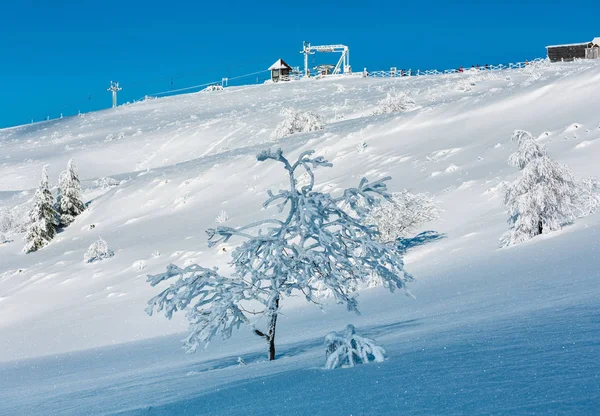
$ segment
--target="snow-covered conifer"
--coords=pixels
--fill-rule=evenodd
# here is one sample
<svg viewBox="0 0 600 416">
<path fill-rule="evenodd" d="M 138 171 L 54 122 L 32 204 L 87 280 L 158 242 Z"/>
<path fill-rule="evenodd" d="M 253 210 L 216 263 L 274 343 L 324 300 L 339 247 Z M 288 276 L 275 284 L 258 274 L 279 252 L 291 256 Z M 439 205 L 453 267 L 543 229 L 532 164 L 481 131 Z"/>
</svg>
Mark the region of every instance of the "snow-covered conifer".
<svg viewBox="0 0 600 416">
<path fill-rule="evenodd" d="M 519 130 L 514 133 L 512 138 L 518 145 L 518 150 L 509 157 L 509 164 L 522 170 L 522 176 L 507 187 L 505 195 L 505 203 L 508 209 L 510 230 L 501 238 L 502 246 L 509 246 L 523 242 L 543 233 L 559 229 L 563 225 L 575 218 L 574 210 L 577 199 L 577 187 L 573 174 L 567 167 L 552 160 L 547 156 L 546 149 L 532 137 L 529 132 Z"/>
<path fill-rule="evenodd" d="M 354 293 L 359 283 L 364 282 L 373 274 L 379 277 L 388 290 L 403 289 L 412 278 L 404 269 L 402 255 L 395 247 L 377 241 L 377 227 L 365 225 L 365 220 L 372 207 L 379 203 L 380 198 L 391 198 L 386 192 L 386 177 L 373 183 L 363 179 L 357 188 L 346 189 L 340 197 L 316 191 L 314 187 L 314 168 L 332 166 L 323 157 L 312 157 L 313 151 L 303 152 L 294 163 L 287 160 L 280 149 L 261 153 L 256 157 L 260 161 L 272 160 L 283 164 L 290 188 L 273 193 L 269 190 L 265 208 L 277 203 L 282 219 L 268 219 L 237 228 L 222 226 L 207 230 L 210 246 L 226 242 L 233 237 L 243 238 L 243 242 L 232 252 L 231 264 L 233 271 L 229 277 L 221 276 L 217 270 L 194 265 L 182 269 L 170 264 L 165 273 L 148 277 L 148 282 L 154 287 L 172 278 L 174 282 L 149 301 L 148 313 L 164 311 L 168 319 L 177 311 L 186 309 L 191 331 L 184 345 L 190 351 L 195 351 L 199 345 L 208 343 L 212 337 L 220 333 L 223 338 L 228 338 L 234 328 L 248 324 L 255 334 L 264 338 L 267 344 L 269 360 L 275 359 L 275 342 L 276 326 L 282 302 L 286 297 L 301 294 L 307 301 L 319 304 L 318 291 L 326 289 L 337 303 L 345 304 L 349 311 L 358 312 L 358 303 Z M 309 176 L 309 182 L 301 187 L 295 179 L 305 171 Z M 256 318 L 264 325 L 264 329 L 257 328 Z"/>
<path fill-rule="evenodd" d="M 77 171 L 72 159 L 70 159 L 66 170 L 61 173 L 59 179 L 59 186 L 56 207 L 57 212 L 59 216 L 59 221 L 62 226 L 67 226 L 74 221 L 75 217 L 82 213 L 85 208 L 85 205 L 82 200 L 82 192 L 80 182 Z"/>
<path fill-rule="evenodd" d="M 427 222 L 432 221 L 438 218 L 439 211 L 433 199 L 428 195 L 424 193 L 414 194 L 404 189 L 403 191 L 392 194 L 392 201 L 384 201 L 381 205 L 374 208 L 367 219 L 367 223 L 377 226 L 379 233 L 378 240 L 385 243 L 394 243 L 399 237 L 404 237 L 421 225 Z"/>
<path fill-rule="evenodd" d="M 282 110 L 282 114 L 285 118 L 276 128 L 271 135 L 271 139 L 279 139 L 294 134 L 319 130 L 324 128 L 325 124 L 321 116 L 311 112 L 303 112 L 289 108 Z"/>
<path fill-rule="evenodd" d="M 385 350 L 373 340 L 357 334 L 354 326 L 349 324 L 342 333 L 333 331 L 328 334 L 325 339 L 326 351 L 326 361 L 325 368 L 330 369 L 352 367 L 358 364 L 373 362 L 383 362 L 385 357 Z"/>
<path fill-rule="evenodd" d="M 113 250 L 109 247 L 107 242 L 101 238 L 98 238 L 98 240 L 91 244 L 87 250 L 84 254 L 84 263 L 91 263 L 96 261 L 100 261 L 114 256 Z"/>
<path fill-rule="evenodd" d="M 586 216 L 594 214 L 600 210 L 600 184 L 596 178 L 590 177 L 581 181 L 579 188 L 578 207 L 582 216 Z"/>
<path fill-rule="evenodd" d="M 34 195 L 34 204 L 28 215 L 31 223 L 29 227 L 25 238 L 26 244 L 23 250 L 26 253 L 34 252 L 47 245 L 53 239 L 56 234 L 56 226 L 58 225 L 57 214 L 54 208 L 54 199 L 49 187 L 47 169 L 48 165 L 44 165 L 42 172 L 42 177 L 39 186 Z"/>
</svg>

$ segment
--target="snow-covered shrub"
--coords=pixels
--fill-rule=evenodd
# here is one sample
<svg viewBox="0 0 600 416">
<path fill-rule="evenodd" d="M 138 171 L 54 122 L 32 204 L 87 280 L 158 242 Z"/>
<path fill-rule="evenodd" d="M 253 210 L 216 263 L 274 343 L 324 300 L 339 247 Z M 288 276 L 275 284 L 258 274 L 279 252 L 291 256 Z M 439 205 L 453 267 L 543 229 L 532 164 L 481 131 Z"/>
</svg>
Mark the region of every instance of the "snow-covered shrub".
<svg viewBox="0 0 600 416">
<path fill-rule="evenodd" d="M 589 178 L 583 179 L 579 185 L 578 207 L 582 216 L 588 216 L 600 211 L 600 184 L 596 178 L 591 177 Z"/>
<path fill-rule="evenodd" d="M 29 221 L 28 212 L 25 205 L 19 205 L 12 208 L 0 208 L 0 243 L 11 240 L 12 236 L 26 232 L 30 225 Z"/>
<path fill-rule="evenodd" d="M 109 177 L 104 177 L 97 179 L 94 183 L 94 185 L 98 188 L 106 189 L 114 187 L 119 185 L 120 181 L 114 179 Z"/>
<path fill-rule="evenodd" d="M 377 115 L 395 113 L 409 111 L 416 108 L 416 104 L 414 100 L 404 93 L 388 93 L 385 99 L 382 100 L 377 103 L 377 106 L 372 115 Z"/>
<path fill-rule="evenodd" d="M 541 79 L 543 75 L 543 71 L 550 66 L 550 61 L 547 59 L 537 59 L 539 60 L 534 60 L 530 62 L 521 70 L 523 74 L 527 75 L 527 79 L 525 82 L 526 84 L 531 82 L 537 80 Z"/>
<path fill-rule="evenodd" d="M 381 242 L 386 243 L 393 243 L 400 237 L 406 236 L 411 232 L 424 223 L 437 219 L 440 212 L 433 199 L 428 194 L 422 193 L 414 194 L 406 190 L 392 194 L 392 200 L 383 202 L 372 210 L 367 219 L 367 223 L 376 226 L 379 232 L 377 239 Z"/>
<path fill-rule="evenodd" d="M 230 218 L 227 212 L 228 211 L 222 210 L 221 211 L 215 220 L 216 223 L 221 224 L 227 222 L 229 219 Z"/>
<path fill-rule="evenodd" d="M 364 153 L 367 147 L 368 147 L 367 143 L 363 140 L 361 140 L 361 141 L 357 146 L 357 152 L 360 154 Z"/>
<path fill-rule="evenodd" d="M 326 361 L 325 368 L 330 369 L 354 367 L 355 365 L 372 362 L 383 362 L 385 357 L 385 350 L 373 340 L 357 334 L 354 326 L 349 324 L 341 334 L 335 331 L 331 332 L 325 337 L 326 353 Z"/>
<path fill-rule="evenodd" d="M 509 215 L 509 230 L 501 239 L 502 246 L 509 246 L 523 242 L 543 233 L 559 229 L 565 224 L 571 221 L 576 217 L 574 211 L 577 200 L 577 187 L 574 176 L 567 167 L 552 160 L 548 157 L 545 147 L 536 141 L 528 131 L 516 130 L 511 139 L 518 144 L 518 150 L 509 156 L 509 164 L 522 170 L 522 176 L 506 188 L 505 201 Z"/>
<path fill-rule="evenodd" d="M 276 128 L 271 135 L 271 139 L 279 139 L 294 134 L 319 130 L 324 128 L 325 124 L 321 116 L 311 112 L 305 112 L 287 108 L 282 111 L 282 114 L 285 118 Z"/>
<path fill-rule="evenodd" d="M 34 204 L 28 214 L 30 223 L 25 239 L 26 244 L 23 250 L 26 253 L 34 252 L 47 245 L 53 239 L 56 234 L 56 228 L 58 225 L 57 214 L 54 208 L 54 199 L 49 187 L 47 169 L 48 165 L 44 165 L 42 172 L 42 177 L 39 186 L 34 195 Z"/>
<path fill-rule="evenodd" d="M 201 92 L 209 92 L 220 91 L 224 90 L 223 86 L 216 84 L 218 85 L 210 85 L 203 89 Z"/>
<path fill-rule="evenodd" d="M 84 255 L 84 263 L 91 263 L 96 261 L 100 261 L 114 256 L 113 250 L 111 250 L 106 241 L 99 237 L 98 240 L 91 244 L 87 250 Z"/>
<path fill-rule="evenodd" d="M 303 152 L 295 162 L 288 161 L 280 149 L 261 153 L 256 157 L 261 162 L 271 160 L 281 163 L 286 172 L 289 188 L 275 192 L 269 191 L 265 207 L 278 206 L 281 217 L 268 219 L 237 228 L 222 226 L 207 230 L 210 246 L 226 243 L 233 237 L 244 239 L 231 253 L 232 274 L 227 277 L 221 276 L 215 268 L 208 269 L 195 264 L 183 268 L 170 264 L 165 273 L 148 276 L 148 281 L 153 287 L 172 279 L 172 283 L 149 301 L 148 313 L 163 311 L 168 319 L 177 311 L 186 310 L 191 332 L 185 342 L 186 348 L 192 352 L 218 334 L 228 339 L 234 329 L 247 324 L 256 335 L 264 338 L 268 346 L 270 360 L 275 359 L 275 343 L 276 325 L 282 302 L 288 296 L 302 295 L 308 302 L 319 303 L 318 288 L 328 290 L 337 303 L 346 305 L 349 311 L 358 312 L 358 303 L 355 293 L 359 283 L 364 282 L 373 274 L 381 279 L 388 290 L 404 289 L 412 276 L 405 271 L 401 252 L 394 247 L 377 241 L 377 228 L 364 225 L 366 217 L 381 198 L 387 198 L 385 178 L 371 183 L 364 177 L 356 188 L 347 189 L 338 197 L 315 190 L 314 168 L 333 166 L 322 157 L 311 157 L 313 151 Z M 308 172 L 309 183 L 299 187 L 295 178 Z M 264 324 L 267 329 L 259 329 L 256 322 Z"/>
<path fill-rule="evenodd" d="M 62 226 L 67 226 L 73 222 L 75 218 L 85 210 L 85 205 L 82 200 L 82 192 L 80 182 L 77 171 L 72 159 L 70 159 L 66 170 L 62 172 L 59 178 L 59 186 L 56 204 L 56 210 L 58 215 L 59 221 Z"/>
</svg>

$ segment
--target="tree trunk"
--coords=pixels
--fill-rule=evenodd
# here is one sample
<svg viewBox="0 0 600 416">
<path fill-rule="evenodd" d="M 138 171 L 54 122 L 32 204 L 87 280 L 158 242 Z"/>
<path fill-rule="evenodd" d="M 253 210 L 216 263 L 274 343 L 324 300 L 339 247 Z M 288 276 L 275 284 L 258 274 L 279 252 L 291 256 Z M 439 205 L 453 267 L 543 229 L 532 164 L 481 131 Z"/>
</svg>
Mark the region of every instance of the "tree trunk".
<svg viewBox="0 0 600 416">
<path fill-rule="evenodd" d="M 269 345 L 269 361 L 275 360 L 275 340 L 276 326 L 278 314 L 279 302 L 279 296 L 278 294 L 274 301 L 274 308 L 271 312 L 271 317 L 269 325 L 268 333 L 266 338 Z"/>
<path fill-rule="evenodd" d="M 538 235 L 541 235 L 543 231 L 543 223 L 541 219 L 540 219 L 538 223 Z"/>
</svg>

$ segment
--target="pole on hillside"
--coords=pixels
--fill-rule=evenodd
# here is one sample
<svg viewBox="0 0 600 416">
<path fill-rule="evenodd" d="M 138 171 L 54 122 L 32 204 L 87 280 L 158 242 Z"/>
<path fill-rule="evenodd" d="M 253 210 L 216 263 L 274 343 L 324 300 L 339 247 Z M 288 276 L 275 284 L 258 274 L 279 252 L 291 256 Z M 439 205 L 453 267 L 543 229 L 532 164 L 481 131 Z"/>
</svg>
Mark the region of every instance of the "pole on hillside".
<svg viewBox="0 0 600 416">
<path fill-rule="evenodd" d="M 118 82 L 110 81 L 110 87 L 106 90 L 112 92 L 112 108 L 115 108 L 117 105 L 117 92 L 123 89 L 119 87 L 119 83 Z"/>
</svg>

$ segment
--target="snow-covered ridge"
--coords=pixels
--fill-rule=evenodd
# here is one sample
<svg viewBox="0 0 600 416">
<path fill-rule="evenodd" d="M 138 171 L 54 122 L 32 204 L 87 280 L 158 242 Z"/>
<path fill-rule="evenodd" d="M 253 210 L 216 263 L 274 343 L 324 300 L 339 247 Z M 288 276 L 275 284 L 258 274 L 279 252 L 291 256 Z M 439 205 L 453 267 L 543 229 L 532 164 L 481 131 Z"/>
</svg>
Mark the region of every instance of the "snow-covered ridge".
<svg viewBox="0 0 600 416">
<path fill-rule="evenodd" d="M 518 173 L 505 164 L 511 148 L 510 135 L 518 127 L 542 135 L 552 156 L 567 163 L 580 175 L 591 175 L 594 169 L 586 162 L 600 133 L 593 109 L 597 98 L 594 81 L 600 78 L 600 67 L 592 63 L 548 66 L 508 72 L 506 78 L 490 73 L 474 76 L 464 74 L 422 78 L 380 79 L 345 79 L 231 88 L 212 94 L 201 93 L 144 102 L 45 124 L 0 131 L 0 148 L 4 156 L 0 168 L 0 189 L 6 196 L 1 205 L 9 206 L 26 201 L 38 181 L 42 164 L 49 164 L 50 177 L 55 179 L 73 157 L 85 185 L 107 176 L 123 181 L 120 186 L 105 188 L 106 194 L 93 193 L 90 207 L 45 250 L 30 256 L 19 255 L 21 240 L 0 246 L 1 297 L 2 325 L 8 330 L 69 304 L 73 309 L 121 309 L 138 318 L 143 329 L 124 337 L 128 330 L 112 324 L 117 334 L 110 341 L 135 339 L 162 333 L 163 325 L 144 316 L 141 306 L 152 292 L 144 282 L 144 276 L 173 261 L 183 265 L 190 260 L 223 265 L 228 257 L 206 248 L 204 233 L 222 209 L 228 211 L 233 225 L 265 215 L 259 208 L 266 190 L 284 183 L 285 179 L 274 167 L 259 167 L 253 156 L 262 148 L 279 145 L 288 150 L 313 148 L 335 165 L 323 173 L 328 191 L 355 183 L 363 174 L 374 179 L 389 174 L 393 176 L 392 188 L 431 192 L 438 197 L 445 212 L 436 228 L 446 233 L 465 227 L 478 229 L 468 218 L 456 218 L 460 207 L 473 203 L 473 219 L 492 211 L 499 215 L 492 223 L 499 231 L 486 242 L 493 248 L 504 224 L 503 205 L 495 196 L 483 193 Z M 310 111 L 324 118 L 325 129 L 275 140 L 269 136 L 283 118 L 282 107 Z M 403 93 L 415 100 L 419 108 L 400 114 L 371 116 L 378 105 L 390 93 Z M 100 235 L 116 250 L 115 259 L 97 267 L 82 264 L 83 252 Z M 82 345 L 64 342 L 78 349 L 107 342 L 90 334 Z M 36 308 L 22 308 L 20 297 L 43 297 Z M 22 351 L 23 356 L 71 348 L 46 345 L 38 353 Z M 473 85 L 468 93 L 456 87 L 465 81 Z M 582 152 L 578 146 L 584 141 L 591 144 Z"/>
<path fill-rule="evenodd" d="M 505 73 L 457 74 L 416 78 L 384 79 L 356 78 L 270 84 L 158 99 L 47 123 L 0 130 L 0 207 L 10 208 L 28 202 L 39 180 L 42 165 L 49 164 L 50 182 L 55 183 L 71 157 L 78 167 L 88 208 L 44 249 L 25 256 L 20 234 L 0 247 L 0 362 L 125 343 L 183 331 L 187 325 L 180 319 L 149 318 L 144 311 L 147 301 L 157 292 L 146 283 L 146 275 L 160 273 L 171 261 L 181 267 L 194 263 L 226 269 L 231 244 L 207 248 L 204 230 L 215 226 L 215 218 L 226 210 L 229 225 L 242 225 L 274 214 L 260 208 L 268 189 L 284 188 L 287 179 L 278 166 L 259 164 L 254 156 L 260 151 L 277 145 L 293 156 L 311 148 L 334 164 L 318 173 L 320 189 L 331 193 L 356 184 L 363 175 L 374 180 L 391 174 L 390 189 L 429 193 L 443 212 L 427 228 L 446 234 L 446 238 L 413 251 L 406 257 L 406 267 L 417 279 L 410 288 L 417 300 L 383 294 L 374 288 L 360 294 L 364 315 L 358 318 L 332 306 L 324 315 L 292 297 L 286 304 L 280 325 L 284 355 L 309 366 L 322 365 L 322 337 L 350 322 L 371 329 L 364 335 L 381 337 L 393 363 L 427 337 L 437 337 L 466 328 L 495 328 L 517 316 L 528 317 L 543 313 L 549 305 L 566 308 L 576 304 L 590 305 L 599 288 L 597 261 L 593 255 L 600 220 L 594 215 L 562 230 L 516 247 L 499 250 L 499 239 L 507 228 L 502 186 L 520 174 L 506 162 L 515 148 L 510 139 L 514 129 L 530 130 L 547 149 L 550 156 L 571 168 L 577 177 L 600 176 L 597 163 L 600 152 L 600 64 L 590 61 L 570 64 L 538 65 Z M 243 330 L 225 346 L 220 344 L 192 358 L 199 367 L 209 359 L 229 364 L 229 357 L 263 351 L 259 341 Z M 271 134 L 284 119 L 283 108 L 318 114 L 324 128 L 275 139 Z M 108 243 L 115 255 L 100 262 L 84 263 L 84 252 L 100 237 Z M 391 97 L 403 94 L 415 103 L 399 114 L 377 110 Z M 176 338 L 122 347 L 156 349 L 176 356 L 179 344 Z M 172 370 L 174 379 L 192 362 L 177 358 Z M 221 373 L 215 371 L 205 386 L 218 386 Z M 129 397 L 128 408 L 141 409 L 144 405 Z M 277 366 L 263 370 L 264 375 L 279 371 Z M 573 269 L 568 288 L 562 280 Z M 462 336 L 480 339 L 466 329 Z M 570 264 L 582 255 L 586 262 Z M 160 364 L 143 371 L 159 371 Z M 160 400 L 177 400 L 168 394 Z"/>
</svg>

